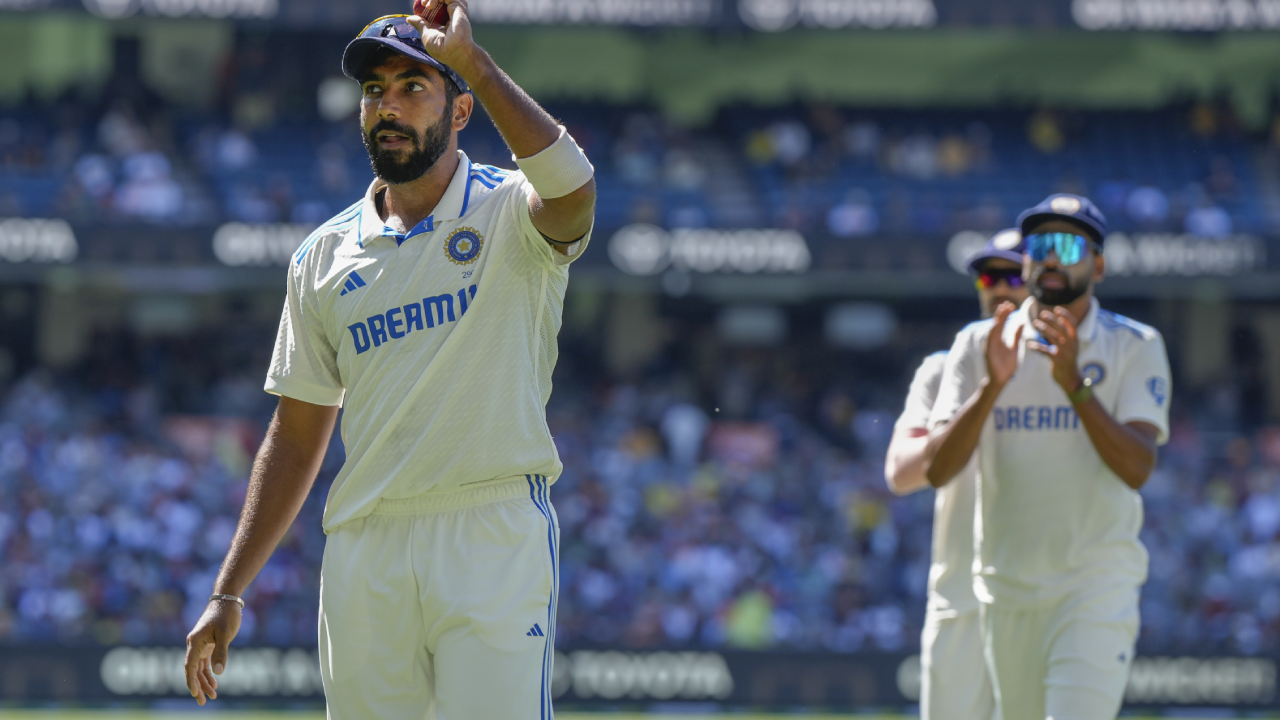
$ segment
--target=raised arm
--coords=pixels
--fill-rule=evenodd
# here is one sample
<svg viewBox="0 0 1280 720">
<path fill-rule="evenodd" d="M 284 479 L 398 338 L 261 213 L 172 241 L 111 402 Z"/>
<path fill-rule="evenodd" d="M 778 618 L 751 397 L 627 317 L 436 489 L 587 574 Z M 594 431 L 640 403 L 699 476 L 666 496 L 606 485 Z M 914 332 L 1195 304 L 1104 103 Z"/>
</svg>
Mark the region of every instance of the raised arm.
<svg viewBox="0 0 1280 720">
<path fill-rule="evenodd" d="M 470 85 L 475 96 L 483 105 L 505 141 L 519 160 L 532 158 L 560 142 L 572 142 L 571 138 L 561 139 L 561 130 L 555 120 L 512 80 L 473 39 L 466 0 L 414 0 L 415 16 L 408 19 L 418 30 L 429 53 L 458 72 Z M 530 213 L 533 224 L 559 252 L 567 253 L 567 245 L 583 237 L 592 227 L 596 192 L 594 178 L 590 177 L 581 185 L 551 192 L 541 192 L 530 200 Z M 443 30 L 430 28 L 421 17 L 440 4 L 446 5 L 449 13 L 449 26 Z M 530 176 L 530 180 L 538 190 L 537 180 Z"/>
<path fill-rule="evenodd" d="M 1148 422 L 1121 423 L 1086 389 L 1078 367 L 1078 353 L 1079 345 L 1077 324 L 1069 313 L 1060 307 L 1051 311 L 1043 311 L 1034 323 L 1048 343 L 1032 342 L 1028 347 L 1049 356 L 1053 364 L 1053 377 L 1070 399 L 1095 449 L 1106 465 L 1130 488 L 1140 491 L 1156 465 L 1158 429 Z"/>
<path fill-rule="evenodd" d="M 933 429 L 928 440 L 926 476 L 932 486 L 941 487 L 955 477 L 968 463 L 979 443 L 983 426 L 1001 392 L 1016 370 L 1018 362 L 1018 348 L 1021 341 L 1022 327 L 1018 328 L 1012 346 L 1004 344 L 1003 334 L 1008 318 L 1016 309 L 1012 303 L 1003 303 L 997 310 L 985 346 L 986 377 L 982 378 L 977 389 L 959 409 L 950 421 Z"/>
<path fill-rule="evenodd" d="M 338 407 L 316 405 L 282 396 L 254 463 L 246 500 L 232 543 L 214 585 L 213 593 L 240 597 L 262 568 L 296 517 L 311 488 L 325 454 L 338 412 Z M 206 696 L 216 698 L 217 680 L 213 677 L 225 669 L 229 645 L 240 627 L 240 606 L 231 601 L 211 601 L 187 639 L 185 670 L 188 688 L 199 704 L 204 705 Z"/>
</svg>

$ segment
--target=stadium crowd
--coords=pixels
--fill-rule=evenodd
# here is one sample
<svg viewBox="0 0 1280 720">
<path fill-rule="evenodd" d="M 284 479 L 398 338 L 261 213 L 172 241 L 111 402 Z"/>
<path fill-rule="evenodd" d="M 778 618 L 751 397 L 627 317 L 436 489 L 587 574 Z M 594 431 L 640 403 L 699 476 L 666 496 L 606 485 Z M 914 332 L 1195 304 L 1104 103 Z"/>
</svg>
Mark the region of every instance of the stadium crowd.
<svg viewBox="0 0 1280 720">
<path fill-rule="evenodd" d="M 610 228 L 641 221 L 673 227 L 785 227 L 842 238 L 887 234 L 940 235 L 966 229 L 995 230 L 1009 225 L 1015 212 L 1053 191 L 1094 195 L 1117 230 L 1179 232 L 1218 238 L 1236 232 L 1270 233 L 1280 229 L 1280 182 L 1260 180 L 1257 168 L 1280 147 L 1280 116 L 1271 132 L 1245 131 L 1227 105 L 1203 104 L 1140 112 L 857 110 L 800 104 L 786 109 L 726 108 L 705 128 L 682 128 L 650 110 L 591 104 L 555 106 L 598 166 L 600 225 Z M 186 113 L 151 98 L 101 103 L 70 96 L 44 106 L 34 103 L 0 113 L 0 216 L 61 217 L 75 222 L 191 225 L 227 222 L 318 224 L 347 206 L 371 176 L 352 117 L 328 121 L 314 114 L 285 118 L 241 101 L 222 119 L 215 113 Z M 462 144 L 477 161 L 510 167 L 510 159 L 488 119 L 481 115 L 462 135 Z"/>
<path fill-rule="evenodd" d="M 882 460 L 899 398 L 835 383 L 814 385 L 779 356 L 758 353 L 724 356 L 712 383 L 669 372 L 631 383 L 560 372 L 548 416 L 566 468 L 553 493 L 562 531 L 562 588 L 557 642 L 563 646 L 762 648 L 905 651 L 917 648 L 928 565 L 932 493 L 894 499 L 884 486 Z M 5 385 L 0 400 L 0 643 L 178 644 L 204 606 L 245 495 L 249 463 L 273 404 L 254 378 L 231 376 L 207 386 L 204 406 L 184 404 L 153 382 L 56 377 L 37 371 Z M 1144 588 L 1142 648 L 1148 652 L 1188 649 L 1270 653 L 1280 645 L 1280 428 L 1242 422 L 1239 404 L 1226 389 L 1200 400 L 1176 399 L 1171 440 L 1144 491 L 1148 516 L 1142 538 L 1151 552 L 1151 577 Z M 324 540 L 319 521 L 325 492 L 343 457 L 336 439 L 316 487 L 287 538 L 249 591 L 239 643 L 312 646 L 316 639 L 317 581 Z"/>
</svg>

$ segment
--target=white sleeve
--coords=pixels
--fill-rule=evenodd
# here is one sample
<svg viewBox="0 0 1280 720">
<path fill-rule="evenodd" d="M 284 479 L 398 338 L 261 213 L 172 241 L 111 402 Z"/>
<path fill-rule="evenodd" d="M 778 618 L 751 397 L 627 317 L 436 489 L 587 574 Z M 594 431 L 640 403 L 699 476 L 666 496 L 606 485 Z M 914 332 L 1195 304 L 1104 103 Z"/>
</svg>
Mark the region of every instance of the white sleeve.
<svg viewBox="0 0 1280 720">
<path fill-rule="evenodd" d="M 287 294 L 265 387 L 267 392 L 322 406 L 341 406 L 345 391 L 339 376 L 336 352 L 325 332 L 323 323 L 314 305 L 304 293 L 302 276 L 306 266 L 290 268 L 287 286 Z"/>
<path fill-rule="evenodd" d="M 928 427 L 932 429 L 951 421 L 976 390 L 986 369 L 980 349 L 985 333 L 978 332 L 979 326 L 972 325 L 959 332 L 947 357 L 940 383 L 937 398 L 929 417 Z"/>
<path fill-rule="evenodd" d="M 528 201 L 535 195 L 535 190 L 522 173 L 516 171 L 506 182 L 514 184 L 514 189 L 510 194 L 510 211 L 518 228 L 522 242 L 539 263 L 560 266 L 568 265 L 582 256 L 589 242 L 594 228 L 594 224 L 583 237 L 568 247 L 567 255 L 555 250 L 533 224 Z"/>
<path fill-rule="evenodd" d="M 912 381 L 903 411 L 895 424 L 895 430 L 927 427 L 930 414 L 936 400 L 947 353 L 935 353 L 925 358 L 916 372 Z"/>
<path fill-rule="evenodd" d="M 1163 338 L 1156 332 L 1153 337 L 1143 340 L 1129 357 L 1119 378 L 1120 386 L 1114 416 L 1120 423 L 1145 422 L 1155 426 L 1158 430 L 1157 444 L 1163 445 L 1168 440 L 1169 424 L 1169 408 L 1171 393 L 1171 374 Z"/>
</svg>

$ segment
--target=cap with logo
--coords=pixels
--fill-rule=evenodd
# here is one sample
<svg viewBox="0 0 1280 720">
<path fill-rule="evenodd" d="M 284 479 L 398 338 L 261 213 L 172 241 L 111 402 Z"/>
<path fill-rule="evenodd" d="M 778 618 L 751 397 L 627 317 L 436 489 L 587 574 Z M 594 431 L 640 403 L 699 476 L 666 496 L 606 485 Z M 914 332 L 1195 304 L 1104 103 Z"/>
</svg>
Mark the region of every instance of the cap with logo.
<svg viewBox="0 0 1280 720">
<path fill-rule="evenodd" d="M 359 82 L 369 60 L 379 48 L 388 48 L 415 61 L 436 68 L 463 93 L 469 93 L 470 89 L 466 81 L 451 68 L 428 54 L 417 29 L 408 23 L 408 15 L 392 15 L 377 19 L 364 28 L 355 39 L 347 45 L 342 60 L 342 73 Z"/>
<path fill-rule="evenodd" d="M 1019 229 L 1024 235 L 1038 223 L 1053 219 L 1066 219 L 1082 226 L 1096 243 L 1103 244 L 1107 231 L 1107 221 L 1102 212 L 1087 198 L 1077 195 L 1061 193 L 1052 195 L 1036 206 L 1025 211 L 1017 219 Z"/>
<path fill-rule="evenodd" d="M 998 232 L 989 239 L 982 249 L 969 258 L 967 265 L 969 272 L 974 275 L 979 274 L 981 264 L 990 259 L 1005 259 L 1020 264 L 1025 250 L 1025 242 L 1021 232 L 1015 227 Z"/>
</svg>

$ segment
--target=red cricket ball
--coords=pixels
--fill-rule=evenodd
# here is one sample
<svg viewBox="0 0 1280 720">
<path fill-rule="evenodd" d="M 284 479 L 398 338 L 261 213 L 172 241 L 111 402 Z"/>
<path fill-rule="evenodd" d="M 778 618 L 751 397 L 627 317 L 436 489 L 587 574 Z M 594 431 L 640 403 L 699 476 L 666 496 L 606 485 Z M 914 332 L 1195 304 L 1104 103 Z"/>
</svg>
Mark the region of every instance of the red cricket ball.
<svg viewBox="0 0 1280 720">
<path fill-rule="evenodd" d="M 414 0 L 414 13 L 422 17 L 428 27 L 439 28 L 447 27 L 449 20 L 449 15 L 447 7 L 444 2 L 438 2 L 428 14 L 425 0 Z"/>
</svg>

